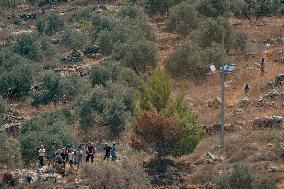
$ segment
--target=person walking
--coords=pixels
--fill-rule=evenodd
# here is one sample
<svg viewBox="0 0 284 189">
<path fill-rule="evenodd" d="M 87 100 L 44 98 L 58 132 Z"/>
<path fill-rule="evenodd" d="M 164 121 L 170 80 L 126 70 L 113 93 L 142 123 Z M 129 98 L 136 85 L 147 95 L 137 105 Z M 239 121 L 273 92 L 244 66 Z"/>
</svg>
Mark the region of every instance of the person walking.
<svg viewBox="0 0 284 189">
<path fill-rule="evenodd" d="M 45 150 L 44 146 L 42 144 L 41 147 L 38 152 L 39 162 L 40 167 L 43 167 L 44 165 Z"/>
<path fill-rule="evenodd" d="M 113 147 L 112 145 L 111 151 L 112 161 L 115 161 L 117 159 L 116 150 L 116 144 L 117 143 L 113 142 Z"/>
<path fill-rule="evenodd" d="M 245 84 L 244 91 L 245 95 L 247 95 L 249 91 L 251 88 L 252 87 L 248 84 Z"/>
<path fill-rule="evenodd" d="M 55 143 L 52 143 L 51 150 L 50 158 L 51 164 L 53 168 L 55 167 L 56 159 L 56 155 L 57 149 L 56 151 Z"/>
<path fill-rule="evenodd" d="M 68 151 L 68 159 L 70 168 L 73 168 L 73 164 L 75 163 L 75 156 L 73 148 L 70 148 Z"/>
<path fill-rule="evenodd" d="M 87 148 L 87 149 L 86 163 L 88 163 L 91 157 L 91 163 L 93 163 L 94 156 L 95 150 L 94 146 L 90 141 Z"/>
<path fill-rule="evenodd" d="M 264 59 L 263 55 L 260 61 L 260 68 L 262 73 L 264 73 L 265 65 L 265 57 Z"/>
<path fill-rule="evenodd" d="M 107 161 L 110 157 L 110 153 L 112 148 L 113 147 L 109 146 L 106 142 L 105 145 L 104 149 L 105 153 L 104 160 L 106 160 L 107 158 Z"/>
</svg>

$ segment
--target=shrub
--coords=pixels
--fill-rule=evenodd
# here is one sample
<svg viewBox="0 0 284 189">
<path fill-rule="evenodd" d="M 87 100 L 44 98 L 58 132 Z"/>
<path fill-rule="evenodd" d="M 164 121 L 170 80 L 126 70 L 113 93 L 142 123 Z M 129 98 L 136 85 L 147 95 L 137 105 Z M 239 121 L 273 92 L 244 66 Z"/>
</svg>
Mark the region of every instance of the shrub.
<svg viewBox="0 0 284 189">
<path fill-rule="evenodd" d="M 207 74 L 209 70 L 209 64 L 213 64 L 218 66 L 221 55 L 221 50 L 220 46 L 215 44 L 211 47 L 203 49 L 195 45 L 192 41 L 187 40 L 180 46 L 166 59 L 165 64 L 166 71 L 174 78 L 189 78 L 195 81 L 201 81 L 205 79 Z"/>
<path fill-rule="evenodd" d="M 235 164 L 231 173 L 224 173 L 216 177 L 215 181 L 217 189 L 222 189 L 226 188 L 237 189 L 241 188 L 246 189 L 252 189 L 253 179 L 252 173 L 251 172 L 247 166 L 240 164 Z"/>
<path fill-rule="evenodd" d="M 268 174 L 263 174 L 265 175 L 257 175 L 255 178 L 253 186 L 254 189 L 277 189 L 278 187 L 277 188 L 277 183 L 276 179 L 272 177 L 272 176 Z"/>
<path fill-rule="evenodd" d="M 180 4 L 175 6 L 170 9 L 169 18 L 169 19 L 166 24 L 166 26 L 167 30 L 172 31 L 177 31 L 177 32 L 185 35 L 189 33 L 193 30 L 197 28 L 198 24 L 198 18 L 197 13 L 193 7 L 185 2 L 180 3 Z"/>
<path fill-rule="evenodd" d="M 111 32 L 107 30 L 105 30 L 101 31 L 98 35 L 98 39 L 97 40 L 100 48 L 105 55 L 108 55 L 112 53 L 114 44 L 113 37 L 113 36 L 112 32 Z"/>
<path fill-rule="evenodd" d="M 145 7 L 146 11 L 150 14 L 156 14 L 158 13 L 163 15 L 164 14 L 167 12 L 168 12 L 169 8 L 181 2 L 183 0 L 146 0 L 145 3 Z"/>
<path fill-rule="evenodd" d="M 68 120 L 60 110 L 55 112 L 50 112 L 42 114 L 40 117 L 32 119 L 26 122 L 25 123 L 21 131 L 22 133 L 20 140 L 22 158 L 25 165 L 28 165 L 35 160 L 35 149 L 42 144 L 44 145 L 47 151 L 47 155 L 53 152 L 51 150 L 52 143 L 55 143 L 58 148 L 63 145 L 72 144 L 76 144 L 77 140 L 71 132 L 71 128 L 68 128 L 67 123 L 68 125 Z"/>
<path fill-rule="evenodd" d="M 105 85 L 107 81 L 111 80 L 112 78 L 111 72 L 104 66 L 98 65 L 93 65 L 91 68 L 90 77 L 93 88 L 96 85 Z"/>
<path fill-rule="evenodd" d="M 114 50 L 114 59 L 118 61 L 121 61 L 124 66 L 131 68 L 137 73 L 146 72 L 151 70 L 155 68 L 157 65 L 157 50 L 153 42 L 148 41 L 141 39 L 142 40 L 135 41 L 131 41 L 116 46 Z"/>
<path fill-rule="evenodd" d="M 195 30 L 191 33 L 189 38 L 199 45 L 199 47 L 204 48 L 212 46 L 214 43 L 221 44 L 222 40 L 222 31 L 224 28 L 225 44 L 225 48 L 228 50 L 230 46 L 232 32 L 230 24 L 225 20 L 209 18 L 204 20 L 200 23 L 200 27 L 196 30 Z"/>
<path fill-rule="evenodd" d="M 171 154 L 175 154 L 175 145 L 178 143 L 180 135 L 182 131 L 181 130 L 175 123 L 176 120 L 171 119 L 160 113 L 159 113 L 153 109 L 152 111 L 148 111 L 140 114 L 137 117 L 137 127 L 135 130 L 135 132 L 139 139 L 140 139 L 145 143 L 149 145 L 156 151 L 157 151 L 157 157 L 158 159 L 162 159 L 166 156 Z"/>
<path fill-rule="evenodd" d="M 82 7 L 84 8 L 80 8 L 80 9 L 75 11 L 71 16 L 71 17 L 74 21 L 79 23 L 83 23 L 87 21 L 91 21 L 94 15 L 94 14 L 91 8 L 89 7 Z"/>
<path fill-rule="evenodd" d="M 32 77 L 34 73 L 34 69 L 31 65 L 27 63 L 23 63 L 23 64 L 18 65 L 11 68 L 11 71 L 7 71 L 3 72 L 0 76 L 0 90 L 1 94 L 6 96 L 10 98 L 18 98 L 27 94 L 28 94 L 29 91 L 32 84 L 33 77 Z"/>
<path fill-rule="evenodd" d="M 81 32 L 82 31 L 67 29 L 69 30 L 65 30 L 62 40 L 62 43 L 68 48 L 70 48 L 74 50 L 82 50 L 86 48 L 86 47 L 90 45 L 91 41 L 88 35 Z"/>
<path fill-rule="evenodd" d="M 32 60 L 37 60 L 39 57 L 39 50 L 37 44 L 35 42 L 35 36 L 33 35 L 28 34 L 24 34 L 19 37 L 18 38 L 15 44 L 14 48 L 17 53 L 27 58 L 34 59 Z"/>
<path fill-rule="evenodd" d="M 58 13 L 54 11 L 53 11 L 49 13 L 44 17 L 40 18 L 37 22 L 36 25 L 38 32 L 43 33 L 50 35 L 54 34 L 64 29 L 64 22 L 60 17 Z"/>
<path fill-rule="evenodd" d="M 84 180 L 84 184 L 89 186 L 92 189 L 101 188 L 99 187 L 108 188 L 121 188 L 128 189 L 132 188 L 147 189 L 152 188 L 150 181 L 148 176 L 139 165 L 130 163 L 123 159 L 121 164 L 111 163 L 103 161 L 96 162 L 93 164 L 87 166 L 83 166 L 83 173 L 82 173 Z"/>
<path fill-rule="evenodd" d="M 6 111 L 6 103 L 5 99 L 3 99 L 0 95 L 0 117 L 2 117 L 2 116 Z"/>
<path fill-rule="evenodd" d="M 201 15 L 203 15 L 207 17 L 215 17 L 215 18 L 219 16 L 224 16 L 228 9 L 229 9 L 228 2 L 225 0 L 201 0 L 197 3 L 196 7 L 198 11 Z"/>
<path fill-rule="evenodd" d="M 243 33 L 233 33 L 232 35 L 231 44 L 231 48 L 236 50 L 238 52 L 243 54 L 247 49 L 247 38 L 248 38 L 247 34 Z"/>
<path fill-rule="evenodd" d="M 60 81 L 61 79 L 59 74 L 52 72 L 48 72 L 47 71 L 41 80 L 42 86 L 42 90 L 38 91 L 34 93 L 32 101 L 32 105 L 36 106 L 42 104 L 46 104 L 50 102 L 55 102 L 59 101 L 62 96 L 62 89 L 60 83 Z"/>
<path fill-rule="evenodd" d="M 21 164 L 21 156 L 20 152 L 19 143 L 15 140 L 9 137 L 2 133 L 0 133 L 0 154 L 1 152 L 0 161 L 0 166 L 6 166 L 9 168 L 15 168 Z"/>
<path fill-rule="evenodd" d="M 75 103 L 76 105 L 76 111 L 78 116 L 79 122 L 82 128 L 88 127 L 92 126 L 95 122 L 95 119 L 93 110 L 91 102 L 89 98 L 81 96 L 77 98 Z"/>
<path fill-rule="evenodd" d="M 166 74 L 156 69 L 150 77 L 148 81 L 141 81 L 140 93 L 138 94 L 140 107 L 143 110 L 149 110 L 152 106 L 159 112 L 163 110 L 167 105 L 169 101 L 171 92 L 171 88 L 170 77 Z"/>
</svg>

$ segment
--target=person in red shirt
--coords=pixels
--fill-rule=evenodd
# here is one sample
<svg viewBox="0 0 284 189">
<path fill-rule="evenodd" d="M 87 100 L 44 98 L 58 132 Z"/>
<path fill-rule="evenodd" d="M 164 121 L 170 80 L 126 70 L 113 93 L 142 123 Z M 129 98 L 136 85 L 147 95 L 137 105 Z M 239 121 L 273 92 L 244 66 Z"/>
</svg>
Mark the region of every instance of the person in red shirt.
<svg viewBox="0 0 284 189">
<path fill-rule="evenodd" d="M 94 145 L 93 144 L 89 142 L 87 149 L 86 163 L 88 163 L 91 157 L 91 162 L 93 163 L 94 156 L 95 150 Z"/>
</svg>

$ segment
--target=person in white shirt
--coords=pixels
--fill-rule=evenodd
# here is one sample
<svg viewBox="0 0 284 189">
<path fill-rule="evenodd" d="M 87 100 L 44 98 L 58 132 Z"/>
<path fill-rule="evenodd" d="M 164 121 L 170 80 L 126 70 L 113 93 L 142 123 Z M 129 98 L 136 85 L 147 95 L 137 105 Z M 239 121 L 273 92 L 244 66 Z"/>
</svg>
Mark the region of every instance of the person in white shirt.
<svg viewBox="0 0 284 189">
<path fill-rule="evenodd" d="M 43 145 L 42 144 L 41 147 L 38 152 L 39 159 L 39 163 L 40 167 L 43 167 L 44 165 L 45 149 Z"/>
<path fill-rule="evenodd" d="M 73 166 L 75 159 L 74 161 L 75 156 L 74 151 L 72 148 L 69 150 L 68 151 L 68 157 L 70 168 L 73 168 Z"/>
</svg>

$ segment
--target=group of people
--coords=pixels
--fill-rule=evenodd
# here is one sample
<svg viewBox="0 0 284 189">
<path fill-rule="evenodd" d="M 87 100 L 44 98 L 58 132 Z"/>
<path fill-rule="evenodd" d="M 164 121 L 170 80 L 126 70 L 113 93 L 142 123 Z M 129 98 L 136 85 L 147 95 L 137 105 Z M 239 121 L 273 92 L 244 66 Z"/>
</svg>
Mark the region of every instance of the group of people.
<svg viewBox="0 0 284 189">
<path fill-rule="evenodd" d="M 70 145 L 64 146 L 61 148 L 57 149 L 55 143 L 52 144 L 50 152 L 47 156 L 46 154 L 46 150 L 42 144 L 41 147 L 36 149 L 36 154 L 38 158 L 39 162 L 39 166 L 42 167 L 45 165 L 45 159 L 47 158 L 49 161 L 50 165 L 54 168 L 61 168 L 65 169 L 67 163 L 68 165 L 69 163 L 70 168 L 74 168 L 74 164 L 77 172 L 78 171 L 81 163 L 85 160 L 86 163 L 94 161 L 94 157 L 97 152 L 97 148 L 95 147 L 93 143 L 89 142 L 88 144 L 81 144 L 76 148 L 73 146 L 72 148 Z M 112 159 L 114 161 L 117 159 L 116 144 L 114 141 L 111 147 L 106 142 L 103 149 L 104 151 L 104 160 Z"/>
</svg>

